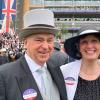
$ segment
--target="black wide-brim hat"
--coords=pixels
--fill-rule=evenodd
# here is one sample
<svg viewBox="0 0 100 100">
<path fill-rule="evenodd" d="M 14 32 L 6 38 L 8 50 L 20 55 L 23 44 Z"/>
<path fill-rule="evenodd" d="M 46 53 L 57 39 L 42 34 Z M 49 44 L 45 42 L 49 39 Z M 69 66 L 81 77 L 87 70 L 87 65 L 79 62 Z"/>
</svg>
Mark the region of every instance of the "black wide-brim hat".
<svg viewBox="0 0 100 100">
<path fill-rule="evenodd" d="M 80 38 L 87 35 L 92 35 L 90 34 L 94 35 L 98 35 L 96 36 L 100 37 L 100 31 L 95 30 L 91 27 L 92 28 L 88 28 L 84 29 L 84 28 L 79 31 L 80 34 L 78 35 L 65 40 L 64 47 L 66 53 L 71 57 L 78 60 L 82 58 L 79 56 L 79 51 L 77 47 L 77 45 L 79 42 Z"/>
</svg>

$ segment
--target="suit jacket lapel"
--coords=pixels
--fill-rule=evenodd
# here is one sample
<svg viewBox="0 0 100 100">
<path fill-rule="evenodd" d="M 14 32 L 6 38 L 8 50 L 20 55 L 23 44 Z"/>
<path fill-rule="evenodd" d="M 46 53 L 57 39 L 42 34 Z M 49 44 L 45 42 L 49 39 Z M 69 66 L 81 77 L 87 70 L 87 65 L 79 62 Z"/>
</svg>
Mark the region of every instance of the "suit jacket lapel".
<svg viewBox="0 0 100 100">
<path fill-rule="evenodd" d="M 49 65 L 49 62 L 47 64 L 49 72 L 50 71 L 52 79 L 53 79 L 57 86 L 60 94 L 61 100 L 67 100 L 67 96 L 65 84 L 63 76 L 59 67 L 56 66 L 55 68 L 54 64 L 53 66 L 51 62 Z"/>
<path fill-rule="evenodd" d="M 27 63 L 26 62 L 25 58 L 23 56 L 21 59 L 22 75 L 23 76 L 16 77 L 16 79 L 18 83 L 19 87 L 19 89 L 20 89 L 22 96 L 24 92 L 29 89 L 34 89 L 37 94 L 37 97 L 36 95 L 35 100 L 42 100 L 42 97 L 37 85 L 35 80 L 34 77 L 33 77 L 31 72 L 29 68 Z M 24 71 L 23 72 L 23 70 L 24 70 Z"/>
</svg>

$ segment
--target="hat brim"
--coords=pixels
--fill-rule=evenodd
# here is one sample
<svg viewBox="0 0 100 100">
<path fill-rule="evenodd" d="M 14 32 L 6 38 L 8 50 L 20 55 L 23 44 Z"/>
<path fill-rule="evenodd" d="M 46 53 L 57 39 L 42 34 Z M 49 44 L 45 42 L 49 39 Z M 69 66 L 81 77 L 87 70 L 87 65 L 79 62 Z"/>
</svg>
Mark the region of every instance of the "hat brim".
<svg viewBox="0 0 100 100">
<path fill-rule="evenodd" d="M 19 40 L 22 40 L 27 37 L 34 34 L 39 33 L 48 33 L 55 34 L 60 31 L 56 28 L 50 27 L 38 26 L 40 27 L 33 27 L 23 28 L 19 34 Z"/>
<path fill-rule="evenodd" d="M 93 33 L 84 34 L 76 36 L 75 36 L 65 40 L 64 47 L 66 53 L 71 57 L 78 60 L 82 58 L 79 56 L 79 52 L 77 48 L 77 44 L 80 38 L 85 35 L 96 34 L 98 34 L 100 38 L 100 32 L 95 32 Z"/>
</svg>

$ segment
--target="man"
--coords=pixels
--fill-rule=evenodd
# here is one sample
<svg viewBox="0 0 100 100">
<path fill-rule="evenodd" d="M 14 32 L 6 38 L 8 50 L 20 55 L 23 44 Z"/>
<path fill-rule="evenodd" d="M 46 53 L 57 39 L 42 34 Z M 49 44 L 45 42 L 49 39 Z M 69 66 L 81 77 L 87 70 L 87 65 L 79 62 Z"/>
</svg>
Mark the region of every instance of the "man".
<svg viewBox="0 0 100 100">
<path fill-rule="evenodd" d="M 65 64 L 68 63 L 68 55 L 66 53 L 62 52 L 61 51 L 61 47 L 59 43 L 58 42 L 54 42 L 54 51 L 49 59 L 49 62 L 53 63 L 54 65 L 60 67 L 60 66 Z"/>
<path fill-rule="evenodd" d="M 24 17 L 24 27 L 19 35 L 19 39 L 24 42 L 24 47 L 26 50 L 25 55 L 20 58 L 16 61 L 5 65 L 0 67 L 0 100 L 67 100 L 66 97 L 66 92 L 65 85 L 62 74 L 58 67 L 54 68 L 56 67 L 51 63 L 46 63 L 46 62 L 49 58 L 53 50 L 54 34 L 59 31 L 54 27 L 54 17 L 53 13 L 49 10 L 45 9 L 36 9 L 27 12 Z M 42 72 L 42 68 L 45 68 L 45 72 L 47 78 L 44 78 L 44 72 Z M 49 82 L 48 88 L 45 80 L 46 79 L 47 79 L 47 83 Z"/>
<path fill-rule="evenodd" d="M 1 49 L 0 50 L 0 65 L 2 65 L 9 62 L 8 58 L 6 54 L 6 50 L 7 49 L 3 48 Z"/>
</svg>

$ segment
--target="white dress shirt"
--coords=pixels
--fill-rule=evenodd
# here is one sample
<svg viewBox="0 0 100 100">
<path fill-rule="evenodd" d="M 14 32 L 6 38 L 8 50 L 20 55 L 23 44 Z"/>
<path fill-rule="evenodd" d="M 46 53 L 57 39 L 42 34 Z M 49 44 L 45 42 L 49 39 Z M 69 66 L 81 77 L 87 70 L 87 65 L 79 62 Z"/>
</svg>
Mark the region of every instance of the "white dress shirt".
<svg viewBox="0 0 100 100">
<path fill-rule="evenodd" d="M 42 93 L 43 92 L 44 94 L 45 90 L 45 87 L 43 85 L 43 79 L 40 73 L 39 74 L 37 70 L 39 70 L 42 66 L 39 65 L 34 61 L 26 54 L 25 53 L 25 58 L 28 64 L 30 71 L 31 69 L 32 74 L 35 79 L 36 82 L 38 86 Z M 46 65 L 46 64 L 47 63 L 43 64 Z"/>
</svg>

